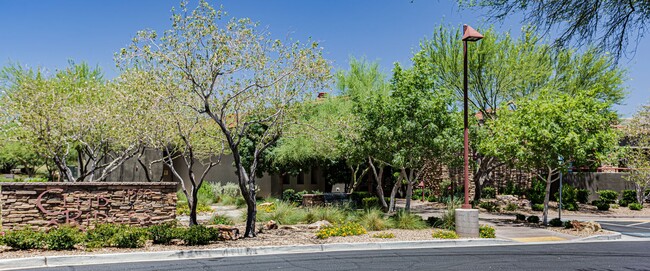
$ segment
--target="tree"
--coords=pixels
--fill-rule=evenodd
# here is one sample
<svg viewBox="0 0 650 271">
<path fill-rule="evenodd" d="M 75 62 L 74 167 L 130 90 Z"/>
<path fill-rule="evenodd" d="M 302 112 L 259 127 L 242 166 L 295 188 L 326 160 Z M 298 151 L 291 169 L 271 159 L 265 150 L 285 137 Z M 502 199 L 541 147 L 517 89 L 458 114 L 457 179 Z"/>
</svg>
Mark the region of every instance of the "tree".
<svg viewBox="0 0 650 271">
<path fill-rule="evenodd" d="M 624 127 L 624 131 L 628 144 L 625 157 L 627 161 L 627 165 L 630 169 L 629 175 L 626 176 L 626 179 L 634 183 L 637 194 L 637 201 L 643 204 L 647 189 L 650 188 L 650 105 L 644 105 Z"/>
<path fill-rule="evenodd" d="M 570 93 L 578 92 L 590 89 L 599 91 L 597 95 L 601 99 L 616 103 L 623 99 L 622 83 L 623 73 L 606 57 L 591 49 L 579 54 L 569 49 L 556 51 L 544 44 L 533 28 L 525 28 L 520 37 L 514 38 L 508 33 L 499 34 L 490 28 L 481 31 L 486 38 L 472 45 L 468 51 L 469 79 L 468 93 L 470 112 L 480 113 L 484 120 L 495 119 L 497 109 L 501 104 L 527 97 L 534 97 L 535 93 L 541 89 L 550 89 Z M 434 33 L 431 39 L 426 39 L 421 42 L 421 49 L 413 56 L 414 67 L 427 76 L 437 88 L 448 90 L 454 93 L 459 104 L 463 102 L 463 87 L 462 82 L 463 70 L 462 45 L 460 29 L 453 31 L 441 26 Z M 478 136 L 483 129 L 492 129 L 487 122 L 476 122 L 476 118 L 471 118 L 470 145 L 476 159 L 473 177 L 475 188 L 475 200 L 480 199 L 481 190 L 485 182 L 490 178 L 494 170 L 508 162 L 480 152 L 478 146 L 483 138 Z M 462 132 L 457 135 L 462 138 Z"/>
<path fill-rule="evenodd" d="M 9 173 L 10 170 L 16 168 L 16 166 L 22 166 L 23 168 L 29 176 L 33 176 L 35 173 L 35 168 L 43 164 L 44 162 L 34 149 L 32 145 L 21 142 L 21 139 L 25 137 L 21 134 L 25 131 L 14 123 L 10 123 L 0 128 L 0 137 L 3 139 L 0 142 L 0 172 Z"/>
<path fill-rule="evenodd" d="M 493 18 L 501 20 L 514 14 L 524 13 L 522 22 L 531 23 L 548 32 L 557 30 L 559 35 L 554 42 L 563 48 L 572 43 L 581 46 L 595 43 L 604 50 L 613 52 L 617 60 L 626 52 L 630 43 L 637 44 L 647 31 L 645 26 L 650 19 L 650 2 L 634 0 L 623 1 L 617 0 L 595 0 L 583 1 L 573 0 L 561 1 L 503 0 L 465 0 L 459 2 L 462 7 L 477 7 L 487 9 L 489 15 Z M 636 44 L 633 50 L 636 51 Z"/>
<path fill-rule="evenodd" d="M 544 203 L 544 214 L 543 223 L 547 224 L 548 206 L 551 184 L 560 177 L 555 178 L 560 171 L 566 172 L 568 166 L 570 162 L 577 166 L 585 165 L 596 166 L 603 157 L 617 145 L 618 136 L 611 126 L 617 122 L 617 115 L 611 108 L 611 102 L 600 100 L 586 92 L 578 95 L 553 91 L 541 91 L 536 97 L 517 100 L 514 104 L 514 108 L 504 105 L 497 112 L 498 117 L 488 121 L 494 129 L 482 131 L 484 139 L 480 142 L 480 151 L 510 162 L 516 166 L 526 168 L 539 169 L 539 178 L 546 183 Z"/>
<path fill-rule="evenodd" d="M 317 42 L 306 45 L 296 42 L 288 44 L 270 38 L 268 32 L 261 30 L 249 19 L 231 19 L 224 25 L 217 24 L 227 15 L 222 11 L 213 9 L 206 1 L 200 1 L 196 9 L 188 11 L 186 2 L 181 2 L 180 13 L 173 10 L 171 28 L 159 37 L 155 31 L 139 31 L 132 44 L 119 53 L 118 60 L 123 68 L 137 67 L 152 73 L 158 82 L 175 87 L 173 95 L 175 102 L 183 103 L 197 114 L 205 114 L 220 131 L 232 154 L 240 188 L 247 205 L 246 237 L 254 237 L 256 213 L 255 185 L 259 161 L 264 152 L 278 140 L 287 123 L 295 118 L 292 105 L 300 102 L 310 90 L 319 89 L 329 76 L 329 65 L 322 57 Z M 242 143 L 245 137 L 254 145 L 250 166 L 246 167 L 242 158 Z M 188 96 L 199 100 L 199 104 L 187 104 Z M 257 125 L 263 125 L 263 133 L 252 127 Z"/>
<path fill-rule="evenodd" d="M 22 129 L 21 143 L 33 146 L 38 154 L 52 161 L 65 181 L 102 181 L 125 161 L 134 155 L 138 149 L 137 141 L 132 137 L 134 129 L 138 127 L 137 123 L 128 121 L 130 108 L 124 107 L 119 100 L 114 99 L 112 86 L 103 80 L 99 69 L 91 69 L 88 65 L 71 63 L 69 67 L 50 76 L 39 70 L 24 69 L 17 66 L 8 66 L 3 69 L 2 78 L 4 88 L 3 107 L 7 108 L 5 119 L 12 121 Z M 79 171 L 78 176 L 74 175 L 68 164 L 76 161 Z"/>
</svg>

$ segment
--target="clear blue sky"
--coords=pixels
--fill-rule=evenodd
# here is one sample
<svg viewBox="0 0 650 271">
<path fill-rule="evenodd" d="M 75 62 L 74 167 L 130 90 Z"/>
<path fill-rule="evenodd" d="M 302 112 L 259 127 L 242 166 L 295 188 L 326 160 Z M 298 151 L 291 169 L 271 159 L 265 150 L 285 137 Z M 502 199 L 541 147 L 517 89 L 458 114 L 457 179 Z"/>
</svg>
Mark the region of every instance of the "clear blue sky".
<svg viewBox="0 0 650 271">
<path fill-rule="evenodd" d="M 223 5 L 225 10 L 235 17 L 248 17 L 269 28 L 273 35 L 280 38 L 290 35 L 293 39 L 304 40 L 308 37 L 320 41 L 326 52 L 325 56 L 332 61 L 335 68 L 346 68 L 350 56 L 379 61 L 384 71 L 389 72 L 393 62 L 397 61 L 407 65 L 412 52 L 417 49 L 419 40 L 431 35 L 435 27 L 443 24 L 461 27 L 463 23 L 475 26 L 487 25 L 483 18 L 470 11 L 459 11 L 455 0 L 399 0 L 225 0 L 210 2 Z M 0 0 L 0 66 L 15 62 L 32 67 L 40 67 L 50 70 L 65 67 L 68 61 L 84 62 L 101 67 L 109 79 L 117 75 L 113 59 L 113 53 L 126 46 L 137 30 L 150 28 L 160 31 L 169 28 L 170 7 L 178 5 L 178 1 L 158 0 L 68 1 Z M 624 105 L 616 107 L 623 116 L 630 116 L 640 104 L 650 102 L 650 51 L 650 38 L 645 38 L 638 46 L 638 50 L 634 58 L 622 60 L 620 65 L 629 71 L 629 78 L 626 84 L 629 95 Z M 497 30 L 518 32 L 522 25 L 517 19 L 495 24 Z"/>
</svg>

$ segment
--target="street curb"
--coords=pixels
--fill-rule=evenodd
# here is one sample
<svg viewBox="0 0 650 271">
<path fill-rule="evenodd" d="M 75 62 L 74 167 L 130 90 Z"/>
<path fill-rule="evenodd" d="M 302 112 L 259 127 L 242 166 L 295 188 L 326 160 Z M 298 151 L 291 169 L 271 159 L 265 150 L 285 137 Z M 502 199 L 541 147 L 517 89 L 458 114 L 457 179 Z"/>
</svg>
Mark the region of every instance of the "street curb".
<svg viewBox="0 0 650 271">
<path fill-rule="evenodd" d="M 596 235 L 582 238 L 574 240 L 580 242 L 584 241 L 588 241 L 607 240 L 619 240 L 622 238 L 622 234 L 617 232 L 614 233 L 601 235 Z"/>
<path fill-rule="evenodd" d="M 109 254 L 81 255 L 51 256 L 42 256 L 29 258 L 5 259 L 0 260 L 0 270 L 12 270 L 30 268 L 82 265 L 137 262 L 158 261 L 220 257 L 300 253 L 366 250 L 405 249 L 430 248 L 457 247 L 484 246 L 513 244 L 513 241 L 504 239 L 459 239 L 457 240 L 437 240 L 413 241 L 362 243 L 337 243 L 313 245 L 248 247 L 227 248 L 196 250 L 184 250 L 149 252 L 119 253 Z"/>
</svg>

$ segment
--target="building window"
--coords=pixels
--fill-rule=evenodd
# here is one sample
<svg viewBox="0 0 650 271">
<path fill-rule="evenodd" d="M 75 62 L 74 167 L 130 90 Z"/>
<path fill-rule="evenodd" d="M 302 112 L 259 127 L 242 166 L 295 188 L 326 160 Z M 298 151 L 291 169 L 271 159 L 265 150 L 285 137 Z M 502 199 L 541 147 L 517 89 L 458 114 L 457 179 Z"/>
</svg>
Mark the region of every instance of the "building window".
<svg viewBox="0 0 650 271">
<path fill-rule="evenodd" d="M 282 183 L 286 185 L 290 184 L 290 175 L 288 173 L 284 173 L 283 175 L 282 173 Z"/>
<path fill-rule="evenodd" d="M 304 172 L 300 172 L 298 175 L 297 180 L 297 184 L 304 184 L 304 178 L 305 180 Z"/>
</svg>

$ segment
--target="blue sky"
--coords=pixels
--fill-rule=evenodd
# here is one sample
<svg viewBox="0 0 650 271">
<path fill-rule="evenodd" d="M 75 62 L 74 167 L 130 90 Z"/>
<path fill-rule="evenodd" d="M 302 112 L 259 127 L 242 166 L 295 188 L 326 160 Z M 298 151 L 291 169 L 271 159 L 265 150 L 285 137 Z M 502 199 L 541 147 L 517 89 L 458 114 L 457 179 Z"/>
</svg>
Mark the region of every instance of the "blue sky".
<svg viewBox="0 0 650 271">
<path fill-rule="evenodd" d="M 325 51 L 325 57 L 332 61 L 335 68 L 346 68 L 349 57 L 362 57 L 379 62 L 385 72 L 389 72 L 393 62 L 397 61 L 407 65 L 420 40 L 431 35 L 434 29 L 441 24 L 461 27 L 463 23 L 478 26 L 490 25 L 476 12 L 457 9 L 456 0 L 417 0 L 412 3 L 407 0 L 224 0 L 212 2 L 216 5 L 223 5 L 225 10 L 235 17 L 249 17 L 267 27 L 275 37 L 282 38 L 288 35 L 297 40 L 305 40 L 309 37 L 320 42 Z M 138 30 L 149 28 L 160 31 L 169 28 L 170 7 L 178 5 L 178 1 L 159 0 L 67 1 L 0 0 L 0 66 L 15 62 L 32 67 L 40 67 L 50 70 L 65 67 L 68 61 L 84 62 L 101 67 L 109 79 L 117 75 L 113 59 L 113 53 L 126 46 Z M 641 104 L 650 102 L 650 82 L 648 78 L 650 67 L 650 51 L 650 37 L 642 40 L 635 55 L 621 61 L 620 66 L 629 71 L 626 86 L 629 93 L 624 105 L 616 107 L 623 116 L 630 116 Z M 521 27 L 520 21 L 515 18 L 494 24 L 497 30 L 518 32 Z"/>
</svg>

